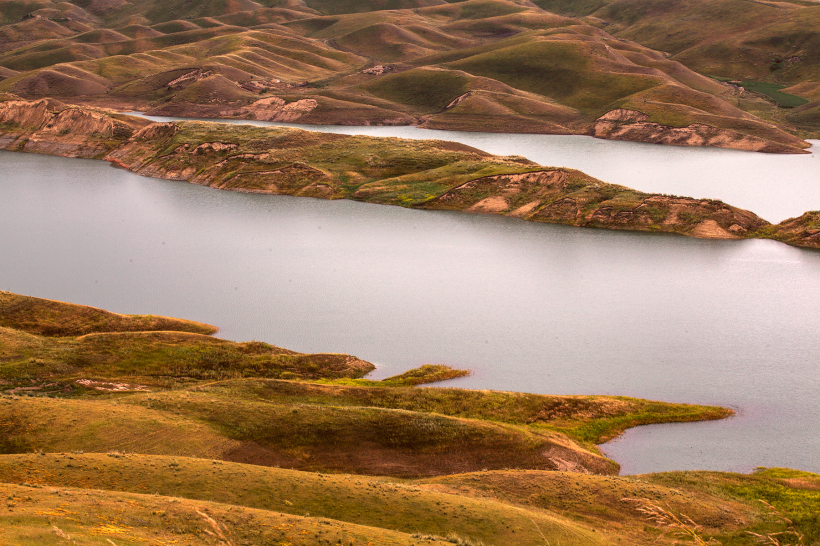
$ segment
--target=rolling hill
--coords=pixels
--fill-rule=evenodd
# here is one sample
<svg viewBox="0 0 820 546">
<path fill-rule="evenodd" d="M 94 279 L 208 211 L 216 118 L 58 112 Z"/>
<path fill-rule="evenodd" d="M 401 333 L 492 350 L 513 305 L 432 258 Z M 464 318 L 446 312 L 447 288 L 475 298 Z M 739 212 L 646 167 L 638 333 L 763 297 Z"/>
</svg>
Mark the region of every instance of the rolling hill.
<svg viewBox="0 0 820 546">
<path fill-rule="evenodd" d="M 798 3 L 776 8 L 760 1 L 730 23 L 696 24 L 700 4 L 665 9 L 661 4 L 618 2 L 591 5 L 510 0 L 354 2 L 300 1 L 142 2 L 3 2 L 0 12 L 0 90 L 28 98 L 49 97 L 64 101 L 186 117 L 228 117 L 324 124 L 414 124 L 442 129 L 571 134 L 665 143 L 682 130 L 697 134 L 701 126 L 730 138 L 675 140 L 676 144 L 740 146 L 744 136 L 799 150 L 807 145 L 788 131 L 810 136 L 817 118 L 815 58 L 811 31 L 790 31 L 796 28 L 812 28 L 815 11 Z M 726 80 L 771 80 L 801 104 L 787 111 Z M 601 118 L 621 108 L 645 115 L 653 130 L 637 125 L 616 136 L 597 127 Z M 740 9 L 741 0 L 725 0 L 699 17 L 718 17 Z M 740 37 L 748 61 L 719 64 Z M 693 24 L 673 36 L 671 26 L 681 19 Z M 765 57 L 768 68 L 755 71 L 740 66 L 757 66 Z M 685 31 L 685 44 L 672 38 Z"/>
<path fill-rule="evenodd" d="M 674 544 L 679 530 L 699 539 L 735 543 L 752 533 L 817 544 L 818 475 L 781 469 L 760 470 L 752 475 L 688 472 L 629 477 L 614 476 L 617 465 L 598 454 L 595 445 L 635 424 L 722 418 L 729 410 L 606 396 L 558 396 L 416 387 L 410 385 L 452 376 L 458 370 L 429 366 L 381 381 L 356 379 L 372 367 L 343 355 L 304 355 L 254 342 L 225 342 L 191 330 L 211 332 L 207 325 L 162 317 L 122 315 L 92 308 L 2 292 L 0 298 L 0 489 L 4 498 L 0 537 L 9 544 L 188 544 L 365 545 L 458 544 L 465 546 L 501 544 Z M 200 378 L 178 362 L 195 358 L 212 364 L 215 375 Z M 273 353 L 292 362 L 289 378 L 274 379 L 280 360 L 259 361 L 259 356 Z M 203 350 L 203 338 L 235 350 L 231 359 Z M 156 339 L 174 338 L 174 352 L 156 352 Z M 237 378 L 236 370 L 253 368 L 252 376 Z M 348 364 L 340 376 L 338 363 Z"/>
</svg>

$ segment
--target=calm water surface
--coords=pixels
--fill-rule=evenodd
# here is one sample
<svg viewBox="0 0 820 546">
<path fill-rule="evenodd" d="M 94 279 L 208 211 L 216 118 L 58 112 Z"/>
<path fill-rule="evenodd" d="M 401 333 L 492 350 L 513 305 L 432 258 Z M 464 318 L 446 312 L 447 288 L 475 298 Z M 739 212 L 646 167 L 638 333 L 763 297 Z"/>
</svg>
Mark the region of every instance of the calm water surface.
<svg viewBox="0 0 820 546">
<path fill-rule="evenodd" d="M 476 370 L 473 376 L 450 383 L 457 386 L 561 394 L 612 394 L 729 406 L 738 409 L 737 418 L 711 423 L 636 428 L 604 448 L 628 473 L 695 468 L 748 471 L 757 466 L 787 466 L 820 472 L 820 342 L 820 281 L 820 254 L 769 241 L 710 241 L 671 236 L 578 229 L 489 216 L 411 210 L 350 202 L 224 192 L 183 183 L 142 178 L 100 162 L 0 152 L 0 289 L 95 306 L 126 313 L 151 313 L 183 317 L 219 325 L 222 337 L 238 340 L 257 339 L 304 352 L 333 351 L 354 354 L 379 366 L 376 377 L 385 377 L 425 363 L 444 363 Z"/>
</svg>

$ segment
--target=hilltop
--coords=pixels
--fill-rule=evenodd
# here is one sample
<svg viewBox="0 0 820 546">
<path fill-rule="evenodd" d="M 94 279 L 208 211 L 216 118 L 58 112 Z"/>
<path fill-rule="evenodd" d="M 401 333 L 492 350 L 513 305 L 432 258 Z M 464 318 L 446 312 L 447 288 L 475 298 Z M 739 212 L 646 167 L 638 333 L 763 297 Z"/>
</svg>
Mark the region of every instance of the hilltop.
<svg viewBox="0 0 820 546">
<path fill-rule="evenodd" d="M 817 544 L 818 475 L 782 469 L 761 470 L 751 475 L 688 472 L 616 477 L 617 465 L 598 454 L 596 444 L 638 424 L 723 418 L 730 410 L 607 396 L 555 396 L 412 386 L 466 373 L 442 366 L 427 366 L 380 382 L 360 379 L 373 366 L 348 355 L 304 355 L 258 342 L 227 342 L 191 330 L 214 331 L 209 325 L 162 317 L 121 315 L 83 306 L 5 293 L 0 293 L 0 486 L 6 502 L 0 520 L 0 539 L 15 544 L 61 541 L 73 544 L 264 544 L 289 545 L 518 544 L 674 544 L 676 531 L 651 514 L 679 518 L 696 537 L 739 545 L 751 532 L 791 539 L 803 534 L 802 544 Z"/>
<path fill-rule="evenodd" d="M 820 26 L 820 6 L 817 2 L 798 0 L 774 1 L 716 0 L 689 0 L 685 2 L 663 2 L 652 0 L 534 0 L 540 7 L 567 16 L 578 17 L 622 39 L 634 41 L 644 46 L 663 52 L 667 59 L 678 62 L 696 72 L 733 85 L 737 91 L 732 103 L 745 111 L 774 122 L 786 124 L 799 133 L 815 139 L 820 121 L 820 41 L 817 30 Z"/>
<path fill-rule="evenodd" d="M 787 112 L 761 98 L 751 99 L 729 80 L 742 77 L 769 84 L 773 78 L 759 71 L 741 74 L 738 70 L 692 61 L 703 57 L 697 47 L 713 48 L 723 56 L 738 36 L 715 24 L 686 27 L 705 44 L 684 48 L 661 38 L 658 29 L 702 8 L 699 4 L 682 15 L 671 8 L 650 9 L 621 6 L 628 2 L 598 3 L 510 0 L 428 0 L 343 2 L 314 0 L 158 3 L 154 0 L 77 2 L 8 2 L 0 4 L 0 90 L 26 98 L 53 97 L 68 102 L 186 117 L 232 118 L 324 124 L 396 124 L 455 130 L 593 135 L 602 138 L 792 153 L 800 153 L 808 144 L 792 134 L 817 135 L 817 81 L 811 47 L 795 55 L 780 43 L 811 40 L 810 28 L 818 10 L 800 3 L 787 4 L 791 20 L 766 27 L 771 35 L 757 56 L 776 55 L 785 68 L 773 73 L 801 105 Z M 750 3 L 739 0 L 722 0 L 739 13 Z M 718 46 L 703 35 L 727 34 Z M 744 39 L 757 44 L 763 40 L 755 35 Z"/>
</svg>

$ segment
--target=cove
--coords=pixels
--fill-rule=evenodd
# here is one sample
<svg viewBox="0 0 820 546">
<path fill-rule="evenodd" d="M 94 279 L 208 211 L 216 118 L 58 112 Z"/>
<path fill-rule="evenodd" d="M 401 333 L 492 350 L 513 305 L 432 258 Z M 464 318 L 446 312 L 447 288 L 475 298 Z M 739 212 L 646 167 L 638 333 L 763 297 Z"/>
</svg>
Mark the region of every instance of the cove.
<svg viewBox="0 0 820 546">
<path fill-rule="evenodd" d="M 557 394 L 609 394 L 730 406 L 739 414 L 725 421 L 637 428 L 603 449 L 630 473 L 680 469 L 751 470 L 756 466 L 785 466 L 820 472 L 820 424 L 816 404 L 820 390 L 820 318 L 815 307 L 820 298 L 820 254 L 764 240 L 714 241 L 662 235 L 573 228 L 525 222 L 503 217 L 421 211 L 351 202 L 225 192 L 183 183 L 143 178 L 96 161 L 0 152 L 0 229 L 0 289 L 96 306 L 124 313 L 151 313 L 182 317 L 219 325 L 222 337 L 238 340 L 256 339 L 303 352 L 337 351 L 353 354 L 379 365 L 378 378 L 426 363 L 443 363 L 475 370 L 474 376 L 451 382 L 453 386 Z"/>
<path fill-rule="evenodd" d="M 313 131 L 413 139 L 435 139 L 459 142 L 496 155 L 521 155 L 541 165 L 577 169 L 606 182 L 618 184 L 649 193 L 658 193 L 697 198 L 719 199 L 730 205 L 749 210 L 769 222 L 778 223 L 788 218 L 797 217 L 810 210 L 820 210 L 820 141 L 812 141 L 811 154 L 800 155 L 760 153 L 716 148 L 673 146 L 605 140 L 584 136 L 482 133 L 422 129 L 412 126 L 326 126 L 221 119 L 212 121 L 241 124 L 291 126 Z M 143 116 L 156 121 L 182 120 L 177 118 Z"/>
</svg>

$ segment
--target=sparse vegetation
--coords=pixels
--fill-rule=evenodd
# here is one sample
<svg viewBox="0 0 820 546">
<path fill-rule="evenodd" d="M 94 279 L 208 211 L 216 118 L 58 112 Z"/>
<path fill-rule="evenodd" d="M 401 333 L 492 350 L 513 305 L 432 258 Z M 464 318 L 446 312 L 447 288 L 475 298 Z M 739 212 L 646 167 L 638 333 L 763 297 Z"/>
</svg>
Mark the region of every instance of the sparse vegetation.
<svg viewBox="0 0 820 546">
<path fill-rule="evenodd" d="M 427 364 L 409 371 L 381 380 L 385 384 L 407 386 L 414 386 L 429 383 L 433 383 L 466 376 L 470 375 L 471 371 L 457 369 L 444 365 L 435 365 Z"/>
<path fill-rule="evenodd" d="M 623 538 L 647 544 L 658 536 L 639 524 L 640 518 L 606 499 L 645 496 L 693 506 L 686 491 L 709 488 L 693 516 L 729 510 L 731 525 L 716 518 L 702 536 L 749 533 L 782 541 L 784 531 L 808 536 L 804 488 L 817 476 L 780 470 L 720 478 L 721 492 L 732 501 L 714 496 L 713 474 L 657 475 L 655 486 L 638 479 L 607 477 L 617 466 L 595 453 L 593 444 L 641 423 L 725 417 L 729 410 L 611 397 L 575 397 L 408 387 L 465 372 L 431 364 L 380 382 L 339 377 L 328 355 L 302 355 L 260 343 L 231 343 L 190 332 L 103 332 L 107 326 L 121 329 L 192 324 L 174 319 L 121 315 L 80 306 L 3 293 L 4 320 L 53 337 L 3 327 L 0 411 L 0 487 L 8 500 L 0 524 L 4 539 L 53 536 L 78 543 L 91 537 L 116 537 L 124 543 L 171 535 L 181 545 L 207 539 L 221 544 L 282 543 L 404 544 L 417 543 L 471 545 L 509 543 L 605 544 Z M 175 351 L 201 353 L 201 345 L 223 347 L 236 363 L 227 368 L 223 358 L 213 370 L 252 369 L 253 378 L 213 382 L 190 371 L 157 345 L 171 340 Z M 271 366 L 245 365 L 267 355 L 297 360 L 305 366 L 292 368 L 295 381 L 260 378 Z M 780 519 L 755 511 L 750 497 L 771 499 Z M 793 492 L 794 503 L 775 502 L 768 490 L 773 487 Z M 78 374 L 107 379 L 75 381 L 84 388 L 61 388 Z M 566 503 L 568 491 L 588 491 L 592 497 Z M 66 317 L 66 332 L 50 331 L 56 317 Z M 83 366 L 69 356 L 82 345 Z M 136 377 L 156 380 L 147 387 L 130 382 Z M 353 378 L 371 368 L 353 364 Z M 602 523 L 621 517 L 615 529 Z M 535 496 L 528 490 L 535 485 L 544 494 Z M 323 377 L 323 384 L 303 379 Z"/>
<path fill-rule="evenodd" d="M 338 199 L 343 198 L 409 207 L 503 214 L 528 220 L 590 227 L 675 233 L 700 237 L 732 239 L 758 237 L 779 239 L 798 246 L 817 247 L 820 243 L 818 231 L 791 220 L 775 227 L 749 212 L 716 201 L 648 194 L 606 183 L 570 169 L 541 167 L 519 156 L 498 157 L 461 144 L 438 141 L 421 141 L 310 132 L 292 128 L 225 124 L 191 121 L 152 124 L 144 119 L 88 108 L 69 107 L 56 101 L 26 102 L 7 95 L 0 97 L 0 121 L 7 149 L 74 156 L 103 158 L 119 166 L 147 176 L 183 180 L 220 189 Z M 603 131 L 621 132 L 624 125 L 620 116 L 601 121 Z M 73 132 L 65 137 L 54 136 L 54 131 L 69 124 Z M 635 112 L 619 110 L 628 118 Z"/>
<path fill-rule="evenodd" d="M 190 117 L 229 117 L 312 123 L 411 124 L 447 129 L 576 134 L 666 143 L 703 143 L 774 152 L 799 152 L 807 145 L 798 138 L 819 136 L 818 4 L 806 1 L 695 0 L 678 3 L 649 0 L 303 0 L 136 0 L 0 1 L 0 135 L 8 149 L 105 159 L 136 172 L 191 181 L 224 189 L 350 199 L 412 207 L 491 213 L 583 226 L 670 232 L 709 237 L 766 237 L 805 247 L 820 248 L 820 211 L 774 225 L 720 202 L 646 194 L 593 179 L 579 172 L 499 157 L 452 143 L 402 141 L 190 122 L 151 125 L 145 120 L 79 105 L 108 106 Z M 786 469 L 760 469 L 751 475 L 687 471 L 621 478 L 595 445 L 640 424 L 723 418 L 732 412 L 719 408 L 601 396 L 558 396 L 415 387 L 462 376 L 470 372 L 432 364 L 377 382 L 362 378 L 373 366 L 347 354 L 302 354 L 262 343 L 220 341 L 210 325 L 164 317 L 123 315 L 83 306 L 0 293 L 0 544 L 148 544 L 317 546 L 492 545 L 718 544 L 820 546 L 820 475 Z M 729 84 L 738 81 L 777 103 Z"/>
<path fill-rule="evenodd" d="M 456 130 L 588 134 L 599 116 L 628 103 L 647 104 L 653 121 L 683 128 L 702 123 L 714 109 L 701 110 L 695 105 L 705 95 L 724 112 L 705 122 L 716 128 L 800 148 L 784 131 L 736 107 L 731 89 L 693 71 L 792 85 L 813 79 L 816 48 L 809 29 L 815 23 L 811 9 L 784 9 L 779 19 L 757 2 L 749 10 L 741 0 L 721 0 L 718 6 L 643 7 L 628 0 L 565 1 L 541 0 L 539 6 L 504 0 L 472 0 L 448 3 L 431 0 L 350 2 L 302 1 L 171 2 L 169 6 L 152 0 L 101 5 L 82 1 L 58 4 L 46 0 L 36 3 L 7 2 L 0 20 L 0 41 L 7 44 L 0 53 L 0 89 L 29 97 L 60 97 L 65 100 L 190 117 L 230 117 L 332 124 L 414 124 Z M 813 117 L 781 118 L 776 123 L 806 132 L 816 125 Z M 729 37 L 717 45 L 705 39 L 728 29 Z M 678 92 L 656 101 L 656 90 L 671 87 Z M 744 30 L 742 46 L 735 45 L 731 32 Z M 687 29 L 661 33 L 657 29 L 680 24 Z M 721 145 L 743 146 L 734 140 L 715 139 Z M 178 79 L 181 75 L 197 71 L 197 77 Z M 674 51 L 674 59 L 667 59 L 661 51 Z M 713 18 L 702 25 L 701 12 Z M 744 60 L 725 62 L 737 53 Z M 704 56 L 713 64 L 698 62 Z"/>
</svg>

